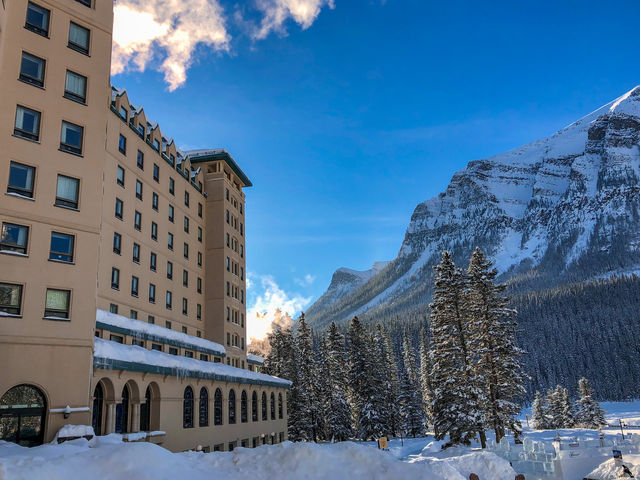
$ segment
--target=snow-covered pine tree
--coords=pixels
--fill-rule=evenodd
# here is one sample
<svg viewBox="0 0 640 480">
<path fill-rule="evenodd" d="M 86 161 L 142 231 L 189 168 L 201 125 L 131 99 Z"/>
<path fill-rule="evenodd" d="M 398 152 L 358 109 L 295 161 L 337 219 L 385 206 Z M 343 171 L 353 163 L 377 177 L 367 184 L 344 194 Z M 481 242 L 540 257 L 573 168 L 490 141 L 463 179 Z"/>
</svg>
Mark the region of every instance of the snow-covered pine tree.
<svg viewBox="0 0 640 480">
<path fill-rule="evenodd" d="M 562 386 L 562 410 L 563 428 L 574 428 L 576 421 L 575 416 L 575 412 L 571 401 L 569 395 L 568 390 Z"/>
<path fill-rule="evenodd" d="M 549 407 L 548 413 L 549 415 L 549 429 L 559 429 L 564 428 L 565 419 L 564 418 L 563 395 L 563 387 L 557 384 L 556 388 L 547 392 L 547 400 Z"/>
<path fill-rule="evenodd" d="M 300 410 L 297 422 L 296 429 L 301 440 L 310 440 L 317 441 L 321 408 L 320 402 L 322 398 L 318 395 L 319 389 L 317 367 L 314 352 L 312 346 L 312 332 L 305 320 L 304 313 L 301 313 L 298 323 L 298 334 L 296 339 L 298 368 L 297 384 L 293 386 L 298 396 L 297 401 L 299 402 Z"/>
<path fill-rule="evenodd" d="M 325 437 L 329 440 L 345 441 L 353 436 L 352 419 L 346 391 L 348 382 L 347 369 L 347 359 L 344 336 L 333 321 L 329 327 L 324 341 L 325 351 L 325 367 L 324 373 L 326 385 L 325 412 Z"/>
<path fill-rule="evenodd" d="M 482 412 L 479 402 L 481 391 L 476 384 L 469 349 L 469 327 L 466 315 L 465 294 L 465 282 L 463 273 L 455 266 L 449 253 L 446 251 L 442 253 L 440 264 L 435 267 L 436 272 L 435 285 L 431 306 L 431 322 L 430 327 L 432 340 L 433 362 L 431 377 L 433 392 L 431 403 L 432 419 L 437 440 L 441 440 L 448 434 L 450 444 L 469 444 L 476 434 L 485 430 L 482 424 Z"/>
<path fill-rule="evenodd" d="M 578 381 L 578 388 L 580 397 L 577 403 L 578 410 L 577 413 L 577 424 L 583 428 L 596 429 L 606 424 L 604 411 L 600 407 L 599 403 L 595 398 L 594 391 L 590 384 L 589 380 L 583 377 Z"/>
<path fill-rule="evenodd" d="M 403 370 L 401 375 L 400 388 L 400 409 L 403 432 L 414 437 L 425 432 L 424 412 L 420 382 L 415 353 L 405 329 L 403 336 Z"/>
<path fill-rule="evenodd" d="M 550 428 L 549 415 L 549 408 L 546 396 L 541 395 L 539 391 L 535 391 L 535 396 L 532 407 L 532 427 L 537 430 L 545 430 Z"/>
<path fill-rule="evenodd" d="M 422 327 L 421 331 L 420 356 L 420 384 L 422 393 L 423 405 L 425 412 L 425 425 L 431 422 L 432 413 L 430 409 L 432 394 L 431 376 L 430 376 L 433 364 L 429 338 L 426 329 Z"/>
<path fill-rule="evenodd" d="M 514 419 L 521 409 L 520 402 L 525 395 L 524 382 L 525 376 L 520 358 L 523 352 L 515 343 L 515 332 L 516 324 L 512 319 L 516 313 L 513 309 L 508 308 L 509 298 L 504 295 L 505 285 L 494 283 L 498 272 L 480 249 L 476 248 L 472 254 L 467 273 L 468 285 L 467 304 L 471 325 L 471 332 L 470 344 L 477 361 L 475 365 L 475 376 L 485 390 L 482 394 L 485 423 L 494 430 L 497 443 L 504 437 L 506 428 L 514 424 Z"/>
<path fill-rule="evenodd" d="M 390 336 L 383 328 L 381 324 L 377 324 L 374 335 L 375 353 L 378 364 L 377 370 L 380 372 L 382 385 L 381 395 L 383 422 L 385 434 L 396 435 L 399 424 L 399 405 L 398 401 L 399 393 L 399 386 L 397 365 L 393 351 Z"/>
</svg>

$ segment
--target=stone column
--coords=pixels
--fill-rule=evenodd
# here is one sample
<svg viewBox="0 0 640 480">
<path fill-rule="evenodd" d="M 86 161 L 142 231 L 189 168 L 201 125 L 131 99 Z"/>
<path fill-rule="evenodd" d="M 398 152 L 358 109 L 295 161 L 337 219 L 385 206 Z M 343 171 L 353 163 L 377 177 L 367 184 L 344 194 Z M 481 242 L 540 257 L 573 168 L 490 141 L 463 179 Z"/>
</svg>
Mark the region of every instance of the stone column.
<svg viewBox="0 0 640 480">
<path fill-rule="evenodd" d="M 131 430 L 132 434 L 140 431 L 140 403 L 131 403 L 132 407 Z"/>
<path fill-rule="evenodd" d="M 108 402 L 107 404 L 105 424 L 105 434 L 109 434 L 115 432 L 115 402 Z"/>
</svg>

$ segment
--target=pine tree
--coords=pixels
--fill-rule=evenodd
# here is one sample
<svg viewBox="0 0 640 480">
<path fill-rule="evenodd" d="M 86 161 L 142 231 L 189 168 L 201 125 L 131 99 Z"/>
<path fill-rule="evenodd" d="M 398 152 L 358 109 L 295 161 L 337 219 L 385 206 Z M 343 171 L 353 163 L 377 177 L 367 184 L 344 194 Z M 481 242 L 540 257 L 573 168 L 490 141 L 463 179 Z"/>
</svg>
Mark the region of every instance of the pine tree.
<svg viewBox="0 0 640 480">
<path fill-rule="evenodd" d="M 562 410 L 563 428 L 574 428 L 576 422 L 574 409 L 570 399 L 569 394 L 567 389 L 563 387 L 562 390 Z"/>
<path fill-rule="evenodd" d="M 403 371 L 401 376 L 400 391 L 401 418 L 404 431 L 414 437 L 424 432 L 425 428 L 424 421 L 424 411 L 418 371 L 415 354 L 406 331 L 406 329 L 403 336 Z"/>
<path fill-rule="evenodd" d="M 577 424 L 583 428 L 595 429 L 606 425 L 605 416 L 604 412 L 600 407 L 599 403 L 594 397 L 594 392 L 588 380 L 583 377 L 578 381 L 578 386 L 580 397 L 578 401 Z"/>
<path fill-rule="evenodd" d="M 547 397 L 541 395 L 539 391 L 535 391 L 535 398 L 532 407 L 532 425 L 534 429 L 539 430 L 545 430 L 550 428 L 549 415 L 549 408 L 547 400 Z"/>
<path fill-rule="evenodd" d="M 425 328 L 422 328 L 420 338 L 421 338 L 420 349 L 420 384 L 422 392 L 423 406 L 425 413 L 425 423 L 429 423 L 432 417 L 432 413 L 430 409 L 433 387 L 431 384 L 431 378 L 430 376 L 433 364 L 432 357 L 428 335 Z"/>
<path fill-rule="evenodd" d="M 297 382 L 293 387 L 296 391 L 300 409 L 297 421 L 296 430 L 300 439 L 317 441 L 318 437 L 319 423 L 321 407 L 320 402 L 317 368 L 312 347 L 312 332 L 305 320 L 303 312 L 298 321 L 298 335 L 296 339 L 298 368 Z"/>
<path fill-rule="evenodd" d="M 378 324 L 375 331 L 374 340 L 376 351 L 375 353 L 378 364 L 377 370 L 380 372 L 382 385 L 381 392 L 382 411 L 384 428 L 384 432 L 395 436 L 400 423 L 399 410 L 399 384 L 397 363 L 393 351 L 390 337 L 388 333 L 383 329 L 381 324 Z"/>
<path fill-rule="evenodd" d="M 524 396 L 524 375 L 520 357 L 523 351 L 515 345 L 515 333 L 516 323 L 511 320 L 517 312 L 507 307 L 510 299 L 504 295 L 505 285 L 494 283 L 498 272 L 480 249 L 476 248 L 471 257 L 467 273 L 469 288 L 467 293 L 469 314 L 471 325 L 471 343 L 473 354 L 477 359 L 475 367 L 475 376 L 484 389 L 482 397 L 484 401 L 484 417 L 486 424 L 495 430 L 496 443 L 504 437 L 506 428 L 514 424 L 515 418 L 521 409 L 520 401 Z"/>
<path fill-rule="evenodd" d="M 431 331 L 433 350 L 433 366 L 431 376 L 433 391 L 431 406 L 434 428 L 437 440 L 443 439 L 449 433 L 450 444 L 469 444 L 471 439 L 479 432 L 484 433 L 480 404 L 481 390 L 477 387 L 469 345 L 469 327 L 466 315 L 464 274 L 454 265 L 449 252 L 442 253 L 440 264 L 435 267 L 436 273 L 435 286 L 431 308 Z"/>
<path fill-rule="evenodd" d="M 559 429 L 564 428 L 565 423 L 563 397 L 563 387 L 557 384 L 556 388 L 547 392 L 547 400 L 549 407 L 548 413 L 550 418 L 549 425 L 549 429 Z"/>
<path fill-rule="evenodd" d="M 347 397 L 347 357 L 345 347 L 345 339 L 333 321 L 329 326 L 324 344 L 325 348 L 325 380 L 327 385 L 325 403 L 325 425 L 326 439 L 342 441 L 351 438 L 353 434 L 351 413 Z"/>
</svg>

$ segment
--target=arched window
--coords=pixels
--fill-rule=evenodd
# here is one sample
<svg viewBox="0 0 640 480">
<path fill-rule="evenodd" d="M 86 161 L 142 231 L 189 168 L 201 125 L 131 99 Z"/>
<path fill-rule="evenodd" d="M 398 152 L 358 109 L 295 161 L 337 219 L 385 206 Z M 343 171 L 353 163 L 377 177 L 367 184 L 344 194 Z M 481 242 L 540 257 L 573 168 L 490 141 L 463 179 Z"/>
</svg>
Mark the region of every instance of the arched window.
<svg viewBox="0 0 640 480">
<path fill-rule="evenodd" d="M 152 395 L 150 386 L 147 386 L 145 394 L 145 402 L 140 405 L 140 431 L 150 431 L 151 403 L 151 399 Z"/>
<path fill-rule="evenodd" d="M 92 416 L 92 426 L 94 430 L 95 435 L 101 435 L 102 433 L 103 403 L 104 405 L 104 392 L 101 381 L 96 386 L 94 390 L 94 394 Z"/>
<path fill-rule="evenodd" d="M 243 390 L 241 394 L 241 422 L 245 424 L 248 420 L 248 415 L 247 396 L 246 391 Z"/>
<path fill-rule="evenodd" d="M 252 420 L 253 422 L 258 421 L 258 400 L 257 393 L 253 390 L 252 397 Z"/>
<path fill-rule="evenodd" d="M 199 408 L 199 427 L 205 427 L 209 425 L 209 421 L 208 398 L 208 393 L 206 388 L 202 387 L 200 391 Z"/>
<path fill-rule="evenodd" d="M 279 419 L 283 419 L 283 400 L 282 393 L 279 393 L 278 396 L 278 417 Z"/>
<path fill-rule="evenodd" d="M 129 424 L 129 399 L 130 397 L 128 385 L 124 385 L 122 392 L 122 399 L 121 403 L 117 404 L 116 407 L 115 432 L 118 433 L 127 433 Z"/>
<path fill-rule="evenodd" d="M 276 419 L 275 408 L 275 396 L 273 392 L 272 392 L 270 396 L 271 403 L 270 404 L 271 420 L 275 420 Z"/>
<path fill-rule="evenodd" d="M 235 393 L 233 389 L 231 389 L 229 393 L 229 424 L 235 424 L 236 422 L 236 404 Z"/>
<path fill-rule="evenodd" d="M 8 390 L 0 399 L 0 440 L 11 442 L 30 447 L 42 444 L 47 406 L 44 394 L 37 388 L 31 385 L 18 385 Z"/>
<path fill-rule="evenodd" d="M 214 394 L 214 425 L 223 425 L 222 402 L 222 394 L 221 389 L 217 388 Z"/>
<path fill-rule="evenodd" d="M 183 428 L 193 428 L 194 424 L 193 421 L 194 399 L 193 389 L 189 386 L 187 386 L 184 391 L 183 402 Z"/>
<path fill-rule="evenodd" d="M 262 416 L 262 421 L 264 421 L 268 420 L 267 407 L 267 396 L 265 392 L 262 392 L 262 400 L 261 404 Z"/>
</svg>

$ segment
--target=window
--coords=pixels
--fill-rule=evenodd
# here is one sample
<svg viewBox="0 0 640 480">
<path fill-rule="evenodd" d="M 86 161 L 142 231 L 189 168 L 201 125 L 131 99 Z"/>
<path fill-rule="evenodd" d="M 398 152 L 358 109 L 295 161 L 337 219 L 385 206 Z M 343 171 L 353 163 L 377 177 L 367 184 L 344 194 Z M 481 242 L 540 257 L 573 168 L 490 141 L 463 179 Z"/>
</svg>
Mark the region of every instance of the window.
<svg viewBox="0 0 640 480">
<path fill-rule="evenodd" d="M 169 221 L 173 223 L 174 221 L 174 207 L 171 205 L 169 205 L 168 208 L 168 217 Z"/>
<path fill-rule="evenodd" d="M 119 290 L 119 288 L 120 272 L 118 268 L 112 267 L 111 280 L 111 287 L 112 289 Z"/>
<path fill-rule="evenodd" d="M 221 389 L 217 388 L 214 394 L 214 425 L 223 425 L 222 418 L 222 394 Z"/>
<path fill-rule="evenodd" d="M 140 245 L 136 243 L 133 243 L 132 256 L 132 261 L 136 263 L 140 263 Z"/>
<path fill-rule="evenodd" d="M 118 233 L 114 233 L 113 242 L 113 252 L 117 254 L 121 254 L 121 235 Z"/>
<path fill-rule="evenodd" d="M 44 86 L 45 60 L 22 51 L 21 67 L 20 72 L 19 79 L 27 83 L 42 87 Z"/>
<path fill-rule="evenodd" d="M 159 198 L 157 194 L 158 193 L 153 192 L 152 195 L 152 209 L 156 211 L 158 211 L 158 208 Z"/>
<path fill-rule="evenodd" d="M 197 234 L 197 238 L 200 243 L 202 243 L 202 240 L 203 232 L 201 227 L 198 227 Z"/>
<path fill-rule="evenodd" d="M 240 276 L 241 280 L 244 280 L 244 267 L 240 267 Z"/>
<path fill-rule="evenodd" d="M 117 343 L 122 344 L 124 343 L 124 339 L 122 336 L 118 335 L 110 334 L 110 336 L 109 340 Z"/>
<path fill-rule="evenodd" d="M 208 396 L 208 390 L 203 386 L 200 391 L 199 406 L 199 427 L 207 427 L 209 424 Z"/>
<path fill-rule="evenodd" d="M 230 283 L 228 282 L 226 282 L 226 295 L 229 296 L 230 296 L 231 288 Z"/>
<path fill-rule="evenodd" d="M 142 182 L 141 182 L 138 180 L 136 180 L 135 194 L 137 199 L 142 200 L 142 191 L 143 187 Z"/>
<path fill-rule="evenodd" d="M 173 234 L 169 232 L 168 235 L 168 246 L 169 250 L 173 250 Z"/>
<path fill-rule="evenodd" d="M 149 302 L 151 303 L 155 303 L 155 296 L 156 288 L 154 284 L 149 284 Z"/>
<path fill-rule="evenodd" d="M 235 424 L 236 422 L 236 409 L 235 392 L 232 388 L 229 393 L 228 413 L 229 417 L 228 422 L 230 424 Z"/>
<path fill-rule="evenodd" d="M 170 321 L 165 321 L 165 328 L 170 329 L 171 329 L 171 325 L 172 325 Z M 177 350 L 176 351 L 177 353 Z"/>
<path fill-rule="evenodd" d="M 125 171 L 123 167 L 119 166 L 117 168 L 117 184 L 124 188 L 125 185 Z"/>
<path fill-rule="evenodd" d="M 9 252 L 15 252 L 27 255 L 28 234 L 30 227 L 8 223 L 3 223 L 1 232 L 0 233 L 0 251 Z"/>
<path fill-rule="evenodd" d="M 197 279 L 197 293 L 202 293 L 202 280 L 199 276 Z"/>
<path fill-rule="evenodd" d="M 168 279 L 172 279 L 173 270 L 173 266 L 172 262 L 168 261 L 167 264 L 167 277 Z"/>
<path fill-rule="evenodd" d="M 131 283 L 131 295 L 135 297 L 138 297 L 138 293 L 139 281 L 138 277 L 134 276 L 132 276 Z"/>
<path fill-rule="evenodd" d="M 246 391 L 243 390 L 241 396 L 241 423 L 246 423 L 248 420 L 248 413 L 247 396 Z"/>
<path fill-rule="evenodd" d="M 169 193 L 172 195 L 174 195 L 175 187 L 175 183 L 173 178 L 169 178 Z"/>
<path fill-rule="evenodd" d="M 254 422 L 258 421 L 258 400 L 257 393 L 253 390 L 251 403 L 252 417 L 252 421 Z"/>
<path fill-rule="evenodd" d="M 185 298 L 183 298 L 182 301 L 182 314 L 184 315 L 188 315 L 188 300 Z"/>
<path fill-rule="evenodd" d="M 122 119 L 122 120 L 126 122 L 128 117 L 128 113 L 129 113 L 126 107 L 124 106 L 120 106 L 119 113 L 119 114 Z"/>
<path fill-rule="evenodd" d="M 69 319 L 70 290 L 52 289 L 47 289 L 46 294 L 46 300 L 44 316 L 50 318 L 65 319 Z"/>
<path fill-rule="evenodd" d="M 203 215 L 203 207 L 201 203 L 198 203 L 198 215 L 201 219 Z"/>
<path fill-rule="evenodd" d="M 86 103 L 86 97 L 87 77 L 68 70 L 67 69 L 66 75 L 64 97 L 80 103 Z M 126 138 L 120 134 L 119 148 L 122 153 L 126 153 Z"/>
<path fill-rule="evenodd" d="M 201 361 L 205 361 L 208 362 L 209 360 L 209 356 L 206 354 L 202 354 L 202 352 L 199 356 L 199 358 Z M 200 338 L 201 338 L 201 332 L 199 331 L 197 331 L 197 337 Z"/>
<path fill-rule="evenodd" d="M 144 126 L 141 122 L 139 123 L 137 128 L 138 134 L 140 138 L 144 138 Z"/>
<path fill-rule="evenodd" d="M 188 259 L 189 257 L 189 245 L 185 242 L 183 246 L 183 255 L 185 259 Z"/>
<path fill-rule="evenodd" d="M 182 333 L 188 334 L 187 333 L 187 327 L 183 326 L 182 329 Z"/>
<path fill-rule="evenodd" d="M 197 264 L 200 268 L 202 265 L 202 253 L 200 252 L 198 252 L 197 257 Z"/>
<path fill-rule="evenodd" d="M 60 149 L 71 153 L 78 154 L 82 154 L 83 132 L 83 127 L 66 121 L 62 121 Z"/>
<path fill-rule="evenodd" d="M 134 216 L 134 228 L 139 231 L 141 230 L 141 213 L 137 211 L 135 211 Z"/>
<path fill-rule="evenodd" d="M 163 349 L 161 344 L 154 344 L 156 343 L 152 344 L 152 350 L 161 351 Z"/>
<path fill-rule="evenodd" d="M 273 392 L 272 392 L 270 396 L 270 400 L 271 402 L 270 404 L 271 420 L 275 420 L 276 419 L 275 412 L 275 396 Z"/>
<path fill-rule="evenodd" d="M 27 139 L 35 141 L 39 141 L 39 130 L 41 117 L 41 113 L 37 111 L 18 105 L 16 111 L 14 135 Z"/>
<path fill-rule="evenodd" d="M 189 206 L 189 192 L 187 191 L 185 191 L 184 198 L 184 202 L 187 207 Z"/>
<path fill-rule="evenodd" d="M 187 270 L 183 270 L 183 286 L 188 287 L 188 272 Z"/>
<path fill-rule="evenodd" d="M 264 421 L 268 420 L 267 409 L 267 397 L 265 392 L 262 392 L 261 412 L 262 416 L 262 421 Z"/>
<path fill-rule="evenodd" d="M 227 338 L 226 340 L 227 346 L 230 346 L 231 342 L 230 341 L 230 334 L 228 331 L 226 336 Z"/>
<path fill-rule="evenodd" d="M 49 27 L 50 11 L 29 1 L 27 10 L 25 28 L 43 36 L 48 36 Z"/>
<path fill-rule="evenodd" d="M 119 148 L 120 153 L 127 155 L 126 154 L 126 137 L 121 134 L 119 136 L 118 150 Z"/>
<path fill-rule="evenodd" d="M 281 393 L 279 393 L 278 396 L 278 417 L 279 419 L 283 419 L 283 398 Z"/>
<path fill-rule="evenodd" d="M 166 291 L 166 309 L 172 309 L 172 292 L 170 291 Z"/>
<path fill-rule="evenodd" d="M 114 304 L 110 304 L 110 313 L 117 314 L 118 312 L 118 305 Z"/>
<path fill-rule="evenodd" d="M 183 225 L 184 231 L 185 233 L 189 233 L 189 219 L 186 215 L 184 218 Z"/>
<path fill-rule="evenodd" d="M 63 175 L 58 175 L 57 182 L 55 205 L 58 206 L 74 209 L 78 209 L 79 185 L 79 179 L 70 177 Z"/>
<path fill-rule="evenodd" d="M 156 253 L 152 252 L 150 254 L 150 270 L 154 271 L 154 273 L 157 269 L 157 257 Z"/>
<path fill-rule="evenodd" d="M 230 237 L 229 233 L 226 233 L 226 246 L 229 247 L 230 247 Z"/>
<path fill-rule="evenodd" d="M 90 34 L 90 30 L 77 24 L 73 22 L 70 22 L 68 45 L 68 47 L 73 49 L 79 52 L 87 55 L 89 54 Z"/>
<path fill-rule="evenodd" d="M 159 140 L 155 139 L 153 141 L 153 146 L 155 150 L 159 152 L 160 150 L 160 145 Z"/>
<path fill-rule="evenodd" d="M 196 308 L 197 318 L 199 320 L 201 320 L 202 315 L 201 304 L 197 304 L 197 310 Z"/>
<path fill-rule="evenodd" d="M 158 182 L 159 180 L 159 168 L 157 164 L 154 164 L 153 171 L 153 177 L 154 181 Z"/>
<path fill-rule="evenodd" d="M 15 162 L 10 162 L 9 182 L 8 183 L 7 192 L 29 198 L 33 198 L 35 168 Z"/>
<path fill-rule="evenodd" d="M 133 319 L 137 319 L 138 317 L 138 312 L 135 310 L 131 309 L 130 312 L 130 318 Z M 142 340 L 137 340 L 133 339 L 131 343 L 142 347 L 144 346 L 144 344 Z"/>
<path fill-rule="evenodd" d="M 139 149 L 137 152 L 137 167 L 142 170 L 144 170 L 144 154 Z"/>
<path fill-rule="evenodd" d="M 152 222 L 151 225 L 151 239 L 157 241 L 157 224 L 154 222 Z"/>
<path fill-rule="evenodd" d="M 230 270 L 230 258 L 228 257 L 226 257 L 226 269 L 228 273 Z"/>
<path fill-rule="evenodd" d="M 49 259 L 64 262 L 73 262 L 74 244 L 74 236 L 62 233 L 52 232 L 51 237 Z"/>
<path fill-rule="evenodd" d="M 169 347 L 168 352 L 171 355 L 178 355 L 178 349 L 174 347 Z"/>
<path fill-rule="evenodd" d="M 21 315 L 22 293 L 23 286 L 18 284 L 0 283 L 0 311 L 10 315 Z"/>
<path fill-rule="evenodd" d="M 184 391 L 183 404 L 183 428 L 193 428 L 193 412 L 194 404 L 193 391 L 191 387 L 187 386 Z"/>
<path fill-rule="evenodd" d="M 123 203 L 121 199 L 116 198 L 115 207 L 115 217 L 121 220 L 123 219 Z"/>
<path fill-rule="evenodd" d="M 230 320 L 230 308 L 228 307 L 226 307 L 226 319 L 228 323 Z"/>
</svg>

